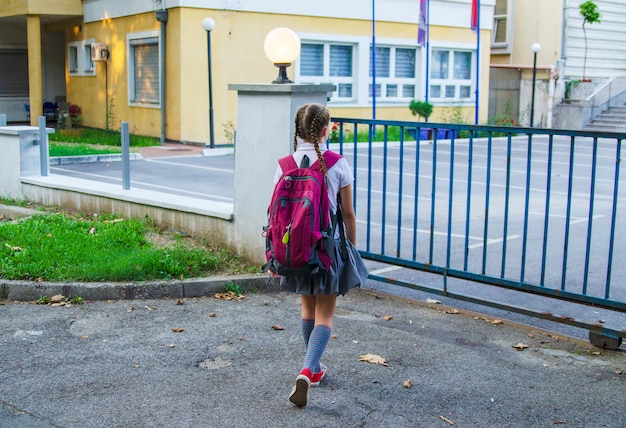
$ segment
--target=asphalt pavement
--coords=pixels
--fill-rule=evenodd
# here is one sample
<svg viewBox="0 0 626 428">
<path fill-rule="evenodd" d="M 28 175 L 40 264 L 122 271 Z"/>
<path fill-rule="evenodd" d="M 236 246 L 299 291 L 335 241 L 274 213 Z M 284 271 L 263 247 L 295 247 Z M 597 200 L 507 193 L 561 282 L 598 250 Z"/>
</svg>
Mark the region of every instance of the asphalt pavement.
<svg viewBox="0 0 626 428">
<path fill-rule="evenodd" d="M 241 277 L 196 279 L 184 281 L 117 284 L 60 284 L 2 281 L 0 289 L 0 331 L 0 427 L 335 427 L 625 427 L 626 351 L 594 348 L 586 341 L 451 306 L 375 293 L 368 284 L 339 298 L 333 336 L 322 362 L 330 368 L 320 387 L 311 389 L 308 406 L 299 409 L 287 400 L 304 356 L 297 295 L 282 292 L 262 275 Z M 47 294 L 81 295 L 87 302 L 77 305 L 40 305 L 33 303 L 43 290 Z M 242 299 L 226 300 L 223 294 L 225 282 L 236 282 L 246 289 Z"/>
</svg>

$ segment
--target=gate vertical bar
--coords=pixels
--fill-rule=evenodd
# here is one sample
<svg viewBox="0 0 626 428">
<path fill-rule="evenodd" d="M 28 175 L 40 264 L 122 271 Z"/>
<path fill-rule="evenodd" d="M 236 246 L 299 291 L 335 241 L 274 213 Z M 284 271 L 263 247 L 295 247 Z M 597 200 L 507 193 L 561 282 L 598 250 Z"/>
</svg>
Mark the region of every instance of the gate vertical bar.
<svg viewBox="0 0 626 428">
<path fill-rule="evenodd" d="M 366 242 L 366 248 L 368 252 L 371 251 L 371 215 L 372 203 L 371 199 L 372 181 L 372 126 L 374 125 L 369 125 L 368 132 L 368 171 L 367 194 L 367 219 Z M 355 145 L 356 148 L 356 142 Z"/>
<path fill-rule="evenodd" d="M 570 152 L 569 161 L 568 182 L 567 203 L 565 223 L 562 270 L 561 291 L 565 290 L 566 284 L 567 264 L 570 229 L 571 210 L 573 186 L 574 163 L 575 141 L 575 136 L 572 136 L 570 140 Z"/>
<path fill-rule="evenodd" d="M 467 271 L 468 267 L 469 247 L 470 226 L 471 208 L 472 171 L 473 153 L 473 133 L 470 133 L 468 145 L 468 164 L 467 187 L 467 203 L 466 207 L 465 230 L 464 255 L 464 271 Z"/>
<path fill-rule="evenodd" d="M 40 150 L 40 168 L 41 176 L 49 176 L 49 163 L 50 165 L 49 157 L 48 136 L 46 130 L 46 117 L 41 115 L 38 119 L 39 136 Z"/>
<path fill-rule="evenodd" d="M 452 226 L 453 202 L 454 174 L 454 161 L 455 159 L 454 154 L 455 148 L 454 139 L 452 139 L 450 145 L 450 162 L 449 166 L 450 170 L 449 175 L 449 185 L 448 208 L 447 240 L 446 251 L 446 272 L 444 275 L 444 293 L 447 293 L 447 272 L 450 267 L 451 246 Z"/>
<path fill-rule="evenodd" d="M 501 269 L 501 278 L 505 278 L 506 262 L 506 258 L 508 241 L 507 237 L 508 231 L 509 209 L 510 205 L 510 187 L 511 165 L 512 145 L 511 134 L 507 134 L 507 148 L 506 167 L 505 190 L 505 196 L 503 226 Z"/>
<path fill-rule="evenodd" d="M 528 237 L 528 226 L 529 210 L 530 188 L 531 176 L 532 154 L 532 138 L 533 134 L 528 135 L 527 163 L 526 178 L 525 200 L 524 211 L 525 209 L 523 226 L 522 249 L 520 282 L 524 282 L 526 258 L 526 254 Z"/>
<path fill-rule="evenodd" d="M 353 172 L 354 176 L 353 197 L 353 204 L 356 212 L 357 206 L 357 186 L 358 160 L 357 153 L 358 127 L 357 123 L 354 123 L 353 134 Z"/>
<path fill-rule="evenodd" d="M 398 189 L 398 220 L 397 239 L 396 246 L 397 250 L 396 253 L 398 258 L 400 257 L 401 251 L 402 218 L 402 208 L 403 190 L 403 186 L 404 144 L 404 127 L 400 127 L 399 169 L 398 170 L 399 174 Z"/>
<path fill-rule="evenodd" d="M 130 190 L 130 164 L 129 141 L 129 133 L 128 122 L 121 122 L 121 136 L 122 158 L 122 174 L 123 190 Z"/>
<path fill-rule="evenodd" d="M 621 147 L 622 139 L 617 140 L 616 154 L 615 171 L 614 178 L 613 201 L 611 223 L 610 236 L 606 283 L 605 288 L 605 299 L 609 299 L 610 293 L 610 289 L 614 244 L 615 230 L 617 209 L 618 191 L 621 160 Z"/>
<path fill-rule="evenodd" d="M 587 294 L 588 278 L 589 270 L 591 239 L 595 192 L 595 181 L 597 165 L 597 152 L 598 138 L 594 136 L 593 140 L 592 161 L 590 194 L 589 201 L 589 208 L 588 219 L 587 236 L 585 264 L 582 295 Z"/>
<path fill-rule="evenodd" d="M 432 264 L 433 263 L 434 241 L 434 224 L 435 220 L 436 190 L 436 180 L 437 158 L 437 141 L 436 136 L 434 136 L 432 146 L 433 153 L 432 154 L 432 158 L 433 162 L 432 167 L 431 199 L 431 209 L 430 224 L 429 259 L 429 263 Z"/>
<path fill-rule="evenodd" d="M 553 135 L 550 134 L 548 144 L 547 178 L 546 186 L 546 190 L 545 211 L 544 220 L 543 241 L 541 262 L 540 285 L 545 286 L 545 272 L 547 252 L 548 231 L 550 206 L 551 186 L 552 168 L 553 146 Z"/>
<path fill-rule="evenodd" d="M 415 167 L 414 190 L 414 198 L 413 221 L 413 241 L 412 258 L 414 261 L 417 260 L 418 232 L 419 220 L 418 222 L 419 210 L 419 181 L 420 159 L 420 150 L 421 146 L 420 141 L 420 129 L 416 127 L 416 154 Z"/>
<path fill-rule="evenodd" d="M 384 130 L 383 153 L 383 169 L 382 188 L 381 225 L 380 229 L 381 245 L 381 254 L 385 254 L 386 238 L 385 240 L 386 224 L 387 196 L 387 192 L 388 158 L 388 146 L 386 136 L 386 132 L 387 128 L 385 125 Z M 375 130 L 374 133 L 375 136 Z"/>
<path fill-rule="evenodd" d="M 484 219 L 483 242 L 482 269 L 483 276 L 486 272 L 487 245 L 488 239 L 488 228 L 489 216 L 490 194 L 491 173 L 492 155 L 492 141 L 491 134 L 489 134 L 487 144 L 487 164 L 486 179 L 485 212 Z"/>
</svg>

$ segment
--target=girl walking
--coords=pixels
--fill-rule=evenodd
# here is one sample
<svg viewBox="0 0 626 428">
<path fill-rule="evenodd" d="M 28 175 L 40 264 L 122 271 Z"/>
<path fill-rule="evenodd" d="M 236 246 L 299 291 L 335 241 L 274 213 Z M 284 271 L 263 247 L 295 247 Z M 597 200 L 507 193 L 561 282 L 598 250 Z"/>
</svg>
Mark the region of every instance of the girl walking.
<svg viewBox="0 0 626 428">
<path fill-rule="evenodd" d="M 302 303 L 301 322 L 302 333 L 306 349 L 306 353 L 302 367 L 289 398 L 291 402 L 298 406 L 303 407 L 307 404 L 309 387 L 319 385 L 327 369 L 320 361 L 330 339 L 333 325 L 337 295 L 344 295 L 351 289 L 361 285 L 368 275 L 367 270 L 354 246 L 356 242 L 356 220 L 352 198 L 354 176 L 348 162 L 342 157 L 328 169 L 324 161 L 323 153 L 328 150 L 327 143 L 330 133 L 330 114 L 327 108 L 319 104 L 306 104 L 299 108 L 295 117 L 294 151 L 292 155 L 297 165 L 304 166 L 318 162 L 327 181 L 328 195 L 332 215 L 336 216 L 339 209 L 344 223 L 339 224 L 335 236 L 334 252 L 330 254 L 332 261 L 331 268 L 314 276 L 307 275 L 281 276 L 281 288 L 300 294 Z M 347 256 L 341 256 L 342 248 L 339 228 L 344 228 L 346 241 L 342 249 L 347 250 Z M 279 164 L 274 179 L 274 184 L 279 181 L 283 172 Z M 273 277 L 279 277 L 276 273 L 269 270 Z"/>
</svg>

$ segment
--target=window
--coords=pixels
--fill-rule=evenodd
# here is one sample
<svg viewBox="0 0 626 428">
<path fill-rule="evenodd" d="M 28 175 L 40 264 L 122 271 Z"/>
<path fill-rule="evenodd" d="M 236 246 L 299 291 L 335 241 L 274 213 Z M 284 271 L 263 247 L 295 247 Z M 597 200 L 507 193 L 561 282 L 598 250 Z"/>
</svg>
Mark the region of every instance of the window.
<svg viewBox="0 0 626 428">
<path fill-rule="evenodd" d="M 492 34 L 492 48 L 507 50 L 509 46 L 509 30 L 508 25 L 509 21 L 508 17 L 509 9 L 509 0 L 496 0 L 494 11 L 494 20 Z"/>
<path fill-rule="evenodd" d="M 28 66 L 28 55 L 27 50 L 17 49 L 0 49 L 0 77 L 0 97 L 6 96 L 13 97 L 27 97 L 29 93 Z"/>
<path fill-rule="evenodd" d="M 452 100 L 470 100 L 472 92 L 472 72 L 473 52 L 469 51 L 433 49 L 431 57 L 430 80 L 430 94 L 433 99 Z"/>
<path fill-rule="evenodd" d="M 376 97 L 389 100 L 398 99 L 411 99 L 415 97 L 416 59 L 416 49 L 412 48 L 408 48 L 377 46 L 375 54 L 376 66 Z M 369 75 L 373 82 L 372 64 L 373 59 L 370 53 L 369 66 Z M 369 83 L 369 97 L 372 97 L 373 89 L 373 83 Z"/>
<path fill-rule="evenodd" d="M 70 73 L 76 73 L 78 70 L 78 51 L 77 46 L 69 46 L 68 53 L 68 68 Z"/>
<path fill-rule="evenodd" d="M 345 44 L 318 43 L 310 42 L 303 42 L 301 45 L 301 51 L 299 61 L 299 69 L 300 81 L 303 83 L 332 83 L 336 85 L 338 90 L 332 96 L 340 100 L 350 100 L 354 97 L 353 88 L 354 83 L 353 60 L 353 53 L 354 49 L 353 45 Z"/>
<path fill-rule="evenodd" d="M 84 47 L 84 56 L 85 72 L 90 72 L 94 70 L 94 62 L 92 61 L 91 52 L 91 44 L 85 44 Z"/>
<path fill-rule="evenodd" d="M 160 75 L 159 52 L 159 40 L 155 32 L 127 35 L 128 45 L 129 100 L 131 104 L 154 104 L 158 105 L 160 102 Z"/>
<path fill-rule="evenodd" d="M 94 63 L 91 59 L 91 45 L 95 43 L 94 39 L 80 41 L 68 43 L 68 49 L 67 53 L 68 63 L 68 70 L 71 75 L 76 76 L 96 76 L 96 68 Z"/>
</svg>

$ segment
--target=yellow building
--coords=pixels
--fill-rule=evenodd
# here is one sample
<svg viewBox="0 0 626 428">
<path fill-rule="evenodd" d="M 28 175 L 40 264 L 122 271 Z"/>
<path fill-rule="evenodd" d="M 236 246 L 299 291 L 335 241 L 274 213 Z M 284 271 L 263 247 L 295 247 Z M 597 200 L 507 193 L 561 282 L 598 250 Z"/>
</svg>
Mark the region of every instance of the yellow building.
<svg viewBox="0 0 626 428">
<path fill-rule="evenodd" d="M 278 72 L 265 55 L 263 47 L 265 36 L 274 28 L 287 27 L 295 31 L 301 40 L 301 54 L 287 73 L 297 83 L 335 83 L 337 92 L 329 94 L 331 113 L 335 116 L 406 120 L 416 120 L 407 107 L 411 99 L 428 99 L 435 107 L 431 120 L 444 120 L 450 107 L 461 111 L 468 123 L 473 123 L 477 105 L 481 124 L 487 121 L 489 57 L 494 0 L 481 0 L 480 53 L 477 49 L 477 35 L 470 30 L 471 0 L 430 0 L 428 43 L 424 48 L 417 43 L 420 2 L 415 0 L 285 2 L 278 4 L 261 0 L 228 3 L 210 0 L 135 0 L 127 2 L 108 0 L 60 0 L 53 2 L 38 0 L 11 0 L 0 4 L 0 44 L 19 54 L 21 63 L 27 58 L 29 78 L 26 86 L 16 72 L 15 80 L 22 85 L 12 93 L 0 85 L 0 112 L 6 111 L 10 121 L 25 120 L 24 103 L 31 106 L 31 124 L 35 123 L 43 102 L 64 100 L 79 107 L 83 126 L 99 128 L 119 129 L 120 122 L 128 122 L 132 133 L 195 144 L 209 144 L 209 62 L 211 66 L 215 142 L 225 144 L 229 128 L 236 125 L 236 93 L 227 89 L 230 83 L 271 83 Z M 201 25 L 207 16 L 214 20 L 215 27 L 208 35 Z M 9 55 L 0 53 L 0 70 L 8 68 Z M 371 55 L 373 44 L 376 48 L 376 67 L 374 76 Z M 376 98 L 373 103 L 374 81 Z"/>
</svg>

